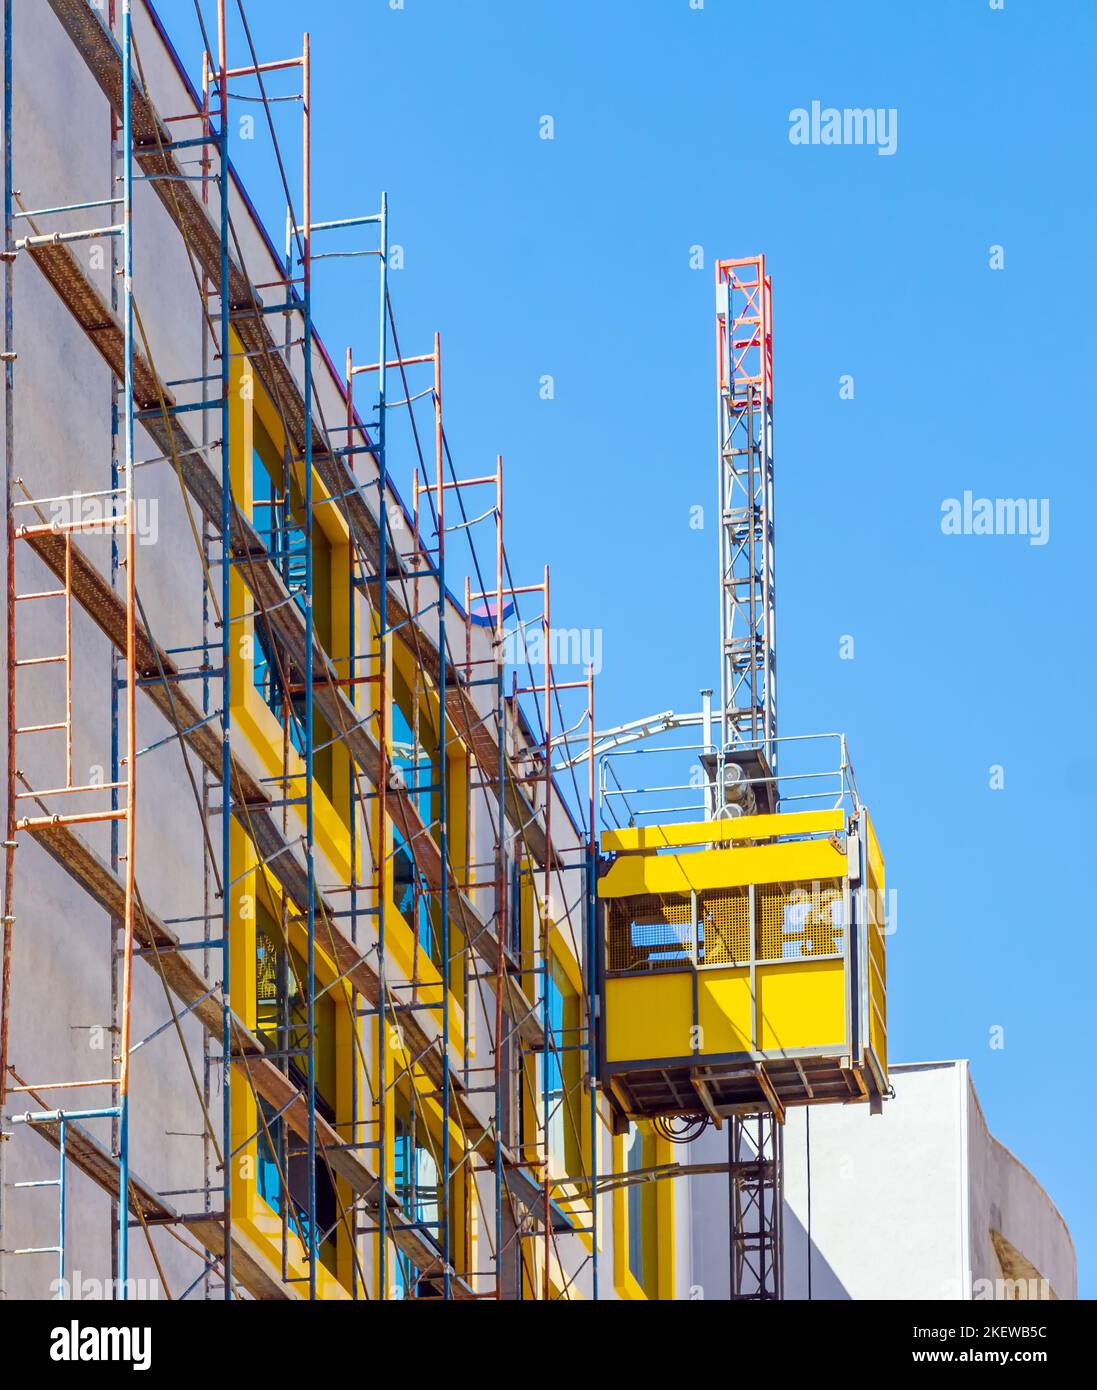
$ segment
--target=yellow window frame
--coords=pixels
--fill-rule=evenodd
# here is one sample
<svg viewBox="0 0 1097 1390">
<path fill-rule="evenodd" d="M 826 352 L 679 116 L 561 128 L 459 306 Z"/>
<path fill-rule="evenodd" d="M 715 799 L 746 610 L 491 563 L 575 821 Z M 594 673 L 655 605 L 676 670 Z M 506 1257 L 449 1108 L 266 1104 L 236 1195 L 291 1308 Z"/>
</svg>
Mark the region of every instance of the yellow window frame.
<svg viewBox="0 0 1097 1390">
<path fill-rule="evenodd" d="M 553 1198 L 581 1230 L 580 1239 L 591 1249 L 592 1195 L 567 1181 L 589 1176 L 591 1145 L 591 1117 L 588 1093 L 582 1083 L 587 1061 L 578 1051 L 566 1051 L 560 1059 L 566 1103 L 564 1111 L 565 1151 L 573 1145 L 577 1172 L 554 1154 L 549 1176 L 554 1179 Z M 557 977 L 565 983 L 564 1015 L 565 1045 L 571 1047 L 580 1040 L 584 1003 L 584 985 L 581 969 L 570 939 L 551 918 L 547 923 L 547 957 L 558 968 Z M 522 861 L 519 883 L 519 930 L 523 988 L 532 999 L 540 985 L 539 973 L 532 968 L 539 949 L 534 939 L 538 889 L 542 872 L 527 858 Z M 534 1103 L 521 1106 L 521 1156 L 523 1163 L 540 1165 L 539 1125 L 543 1120 L 543 1100 L 536 1054 L 526 1052 L 523 1057 L 521 1083 L 524 1098 Z M 600 1128 L 610 1128 L 601 1112 L 598 1117 Z"/>
<path fill-rule="evenodd" d="M 375 1041 L 383 1033 L 383 1045 L 374 1048 L 374 1095 L 384 1088 L 389 1099 L 385 1109 L 385 1149 L 389 1188 L 394 1189 L 396 1162 L 396 1098 L 409 1108 L 414 1103 L 418 1122 L 430 1136 L 429 1150 L 440 1162 L 443 1151 L 444 1118 L 435 1083 L 418 1068 L 398 1029 L 387 1018 L 375 1028 Z M 477 1218 L 472 1164 L 460 1163 L 464 1153 L 465 1137 L 451 1106 L 449 1129 L 450 1188 L 448 1195 L 448 1218 L 451 1240 L 451 1261 L 458 1270 L 476 1268 Z M 386 1299 L 395 1294 L 395 1251 L 390 1247 L 386 1264 Z M 380 1296 L 379 1234 L 374 1234 L 374 1294 Z M 432 1237 L 438 1241 L 441 1232 L 433 1230 Z"/>
<path fill-rule="evenodd" d="M 254 685 L 255 653 L 257 649 L 254 600 L 235 564 L 230 579 L 230 611 L 235 639 L 230 645 L 231 713 L 234 735 L 245 738 L 269 777 L 280 777 L 285 769 L 290 778 L 279 794 L 293 801 L 305 796 L 305 764 L 293 746 L 284 751 L 283 728 Z M 271 463 L 280 470 L 286 454 L 286 435 L 276 408 L 244 357 L 235 333 L 231 339 L 234 355 L 230 373 L 230 463 L 234 497 L 246 516 L 254 522 L 253 454 L 257 422 L 279 458 Z M 340 675 L 346 674 L 351 600 L 349 531 L 336 507 L 319 505 L 329 495 L 314 472 L 314 544 L 319 543 L 330 557 L 329 609 L 332 641 L 328 653 Z M 337 878 L 350 881 L 351 764 L 348 750 L 339 742 L 332 745 L 332 795 L 315 781 L 313 800 L 315 841 L 319 850 L 327 857 Z M 289 807 L 290 818 L 304 832 L 305 812 L 303 805 Z M 303 463 L 294 465 L 294 482 L 303 494 Z"/>
<path fill-rule="evenodd" d="M 629 1256 L 630 1225 L 628 1185 L 616 1186 L 613 1191 L 614 1284 L 618 1297 L 627 1300 L 671 1301 L 675 1298 L 677 1279 L 676 1266 L 675 1179 L 662 1178 L 650 1184 L 655 1193 L 650 1216 L 645 1215 L 646 1225 L 643 1237 L 646 1258 L 651 1241 L 651 1255 L 655 1262 L 655 1294 L 651 1293 L 637 1280 L 630 1267 Z M 650 1122 L 643 1122 L 638 1126 L 644 1137 L 644 1168 L 674 1162 L 673 1145 L 656 1132 Z M 626 1146 L 634 1137 L 630 1135 L 613 1137 L 613 1174 L 622 1175 L 629 1173 Z"/>
<path fill-rule="evenodd" d="M 235 822 L 230 829 L 230 952 L 231 994 L 235 1014 L 254 1032 L 259 1022 L 256 971 L 258 900 L 275 923 L 281 923 L 281 887 L 260 862 L 253 842 Z M 234 1227 L 248 1237 L 276 1269 L 280 1267 L 282 1250 L 282 1219 L 260 1195 L 258 1137 L 260 1115 L 255 1093 L 236 1069 L 231 1093 L 232 1205 Z M 335 1107 L 337 1123 L 352 1113 L 352 1084 L 355 1048 L 353 1033 L 355 1018 L 353 995 L 333 961 L 323 951 L 318 933 L 314 955 L 317 991 L 330 989 L 335 1021 Z M 336 1273 L 317 1262 L 317 1296 L 327 1299 L 349 1298 L 354 1260 L 348 1230 L 342 1222 L 336 1227 Z M 308 1278 L 308 1256 L 303 1242 L 291 1231 L 287 1233 L 287 1263 L 290 1278 Z M 307 925 L 290 905 L 288 943 L 300 956 L 307 951 Z M 341 1211 L 350 1212 L 353 1194 L 343 1179 L 336 1179 L 336 1195 Z"/>
<path fill-rule="evenodd" d="M 436 963 L 417 944 L 417 933 L 398 908 L 395 895 L 393 826 L 390 820 L 385 832 L 386 952 L 392 956 L 404 979 L 411 981 L 414 974 L 418 982 L 417 1003 L 439 1005 L 442 982 Z M 448 846 L 456 880 L 464 884 L 469 879 L 469 821 L 467 812 L 468 754 L 463 744 L 451 733 L 446 760 L 448 827 Z M 450 965 L 448 1000 L 451 1048 L 460 1054 L 465 1049 L 464 964 L 466 958 L 462 933 L 450 915 Z M 389 642 L 389 691 L 394 691 L 397 671 L 408 691 L 414 691 L 414 655 L 400 640 Z M 435 688 L 421 678 L 418 688 L 421 718 L 430 729 L 439 729 L 439 702 Z M 389 749 L 392 745 L 392 709 L 385 711 L 385 736 Z M 468 1037 L 469 1056 L 475 1056 L 475 1037 Z M 372 636 L 376 646 L 376 615 L 371 612 Z M 439 1010 L 431 1015 L 440 1023 Z"/>
</svg>

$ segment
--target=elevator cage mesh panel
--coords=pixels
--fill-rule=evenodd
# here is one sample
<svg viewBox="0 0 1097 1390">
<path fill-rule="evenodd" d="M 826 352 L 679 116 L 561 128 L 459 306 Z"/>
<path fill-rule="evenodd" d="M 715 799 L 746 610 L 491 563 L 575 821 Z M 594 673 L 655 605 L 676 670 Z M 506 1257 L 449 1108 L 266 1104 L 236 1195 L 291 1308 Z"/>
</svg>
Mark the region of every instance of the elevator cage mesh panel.
<svg viewBox="0 0 1097 1390">
<path fill-rule="evenodd" d="M 607 904 L 607 936 L 606 971 L 671 970 L 684 968 L 692 959 L 693 927 L 690 895 L 640 895 L 628 898 L 609 900 Z"/>
<path fill-rule="evenodd" d="M 700 967 L 731 966 L 842 955 L 845 948 L 846 916 L 843 880 L 758 886 L 755 891 L 755 920 L 752 952 L 749 891 L 745 888 L 701 892 L 696 899 L 697 919 L 695 923 L 689 894 L 647 894 L 606 901 L 606 968 L 609 973 L 642 970 L 682 970 L 695 961 Z M 883 926 L 870 932 L 875 974 L 883 984 Z"/>
</svg>

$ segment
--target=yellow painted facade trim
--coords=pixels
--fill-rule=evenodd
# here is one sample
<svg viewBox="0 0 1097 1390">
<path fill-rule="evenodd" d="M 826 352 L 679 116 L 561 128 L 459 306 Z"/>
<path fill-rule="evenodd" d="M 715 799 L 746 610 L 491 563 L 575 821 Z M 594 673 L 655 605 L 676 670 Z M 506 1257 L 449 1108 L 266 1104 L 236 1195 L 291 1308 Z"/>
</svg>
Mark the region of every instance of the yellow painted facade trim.
<svg viewBox="0 0 1097 1390">
<path fill-rule="evenodd" d="M 662 1178 L 655 1182 L 655 1223 L 648 1236 L 655 1240 L 656 1282 L 656 1298 L 660 1301 L 675 1300 L 677 1288 L 676 1215 L 675 1208 L 676 1188 L 674 1178 Z M 624 1300 L 652 1300 L 652 1295 L 643 1288 L 629 1267 L 629 1232 L 628 1186 L 616 1186 L 612 1194 L 614 1286 L 618 1297 Z M 655 1133 L 646 1122 L 640 1126 L 652 1145 L 653 1166 L 674 1162 L 673 1145 Z M 613 1174 L 627 1174 L 626 1136 L 617 1135 L 612 1140 Z"/>
</svg>

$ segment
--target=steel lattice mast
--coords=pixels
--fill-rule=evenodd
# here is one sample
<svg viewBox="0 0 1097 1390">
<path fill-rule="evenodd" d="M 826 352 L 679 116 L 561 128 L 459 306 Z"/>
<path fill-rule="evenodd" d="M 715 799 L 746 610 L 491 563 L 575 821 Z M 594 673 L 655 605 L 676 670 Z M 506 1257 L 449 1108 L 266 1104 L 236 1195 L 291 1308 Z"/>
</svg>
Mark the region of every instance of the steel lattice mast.
<svg viewBox="0 0 1097 1390">
<path fill-rule="evenodd" d="M 721 683 L 721 742 L 716 785 L 726 787 L 725 761 L 737 746 L 760 748 L 772 772 L 777 767 L 773 405 L 772 284 L 760 255 L 716 263 Z M 733 1114 L 728 1130 L 730 1255 L 730 1295 L 733 1300 L 763 1301 L 782 1298 L 782 1234 L 783 1182 L 781 1144 L 783 1112 Z"/>
<path fill-rule="evenodd" d="M 776 764 L 776 644 L 774 543 L 772 286 L 763 255 L 719 262 L 716 267 L 721 669 L 721 750 L 741 743 L 762 748 L 772 770 Z"/>
</svg>

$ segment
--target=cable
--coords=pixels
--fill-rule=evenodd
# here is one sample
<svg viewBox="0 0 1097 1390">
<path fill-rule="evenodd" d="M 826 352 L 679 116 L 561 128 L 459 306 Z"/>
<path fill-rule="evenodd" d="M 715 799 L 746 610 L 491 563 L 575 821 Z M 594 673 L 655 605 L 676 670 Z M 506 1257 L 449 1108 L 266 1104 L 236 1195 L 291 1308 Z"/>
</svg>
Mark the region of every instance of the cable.
<svg viewBox="0 0 1097 1390">
<path fill-rule="evenodd" d="M 657 1116 L 653 1121 L 653 1127 L 661 1137 L 674 1144 L 688 1144 L 699 1138 L 712 1123 L 712 1118 L 707 1115 L 702 1116 Z"/>
</svg>

